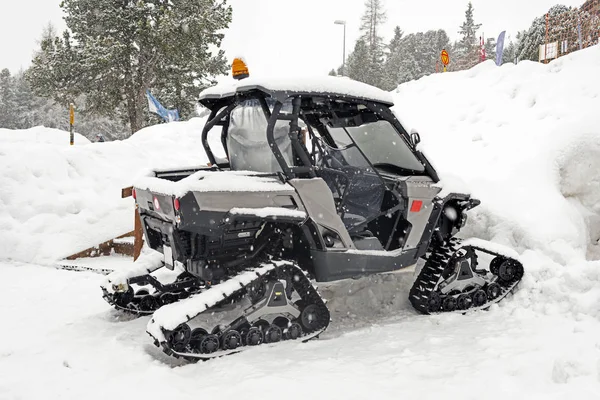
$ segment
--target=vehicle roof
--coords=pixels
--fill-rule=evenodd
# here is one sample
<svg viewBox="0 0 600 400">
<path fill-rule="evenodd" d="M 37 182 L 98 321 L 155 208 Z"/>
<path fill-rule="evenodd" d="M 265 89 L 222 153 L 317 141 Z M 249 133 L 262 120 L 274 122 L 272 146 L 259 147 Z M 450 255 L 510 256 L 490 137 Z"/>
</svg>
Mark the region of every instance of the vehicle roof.
<svg viewBox="0 0 600 400">
<path fill-rule="evenodd" d="M 324 76 L 323 77 L 301 78 L 271 78 L 251 77 L 230 83 L 224 83 L 205 89 L 200 95 L 199 99 L 202 104 L 206 105 L 215 100 L 234 96 L 237 93 L 259 90 L 281 100 L 293 95 L 302 94 L 324 95 L 375 101 L 393 107 L 393 100 L 391 94 L 373 86 L 344 77 Z"/>
</svg>

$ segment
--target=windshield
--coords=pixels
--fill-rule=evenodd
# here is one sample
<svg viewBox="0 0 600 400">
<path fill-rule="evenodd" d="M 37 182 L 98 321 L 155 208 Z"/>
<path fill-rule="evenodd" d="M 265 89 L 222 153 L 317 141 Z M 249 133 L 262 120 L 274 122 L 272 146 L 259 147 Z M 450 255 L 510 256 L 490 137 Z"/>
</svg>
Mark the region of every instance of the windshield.
<svg viewBox="0 0 600 400">
<path fill-rule="evenodd" d="M 345 129 L 368 159 L 373 166 L 386 168 L 386 166 L 406 171 L 407 172 L 412 171 L 423 172 L 425 168 L 395 129 L 388 121 L 380 120 L 379 121 L 367 123 L 357 127 L 347 127 Z M 338 147 L 350 145 L 352 142 L 344 130 L 344 128 L 334 128 L 328 127 L 330 134 Z M 347 160 L 351 163 L 355 160 Z"/>
</svg>

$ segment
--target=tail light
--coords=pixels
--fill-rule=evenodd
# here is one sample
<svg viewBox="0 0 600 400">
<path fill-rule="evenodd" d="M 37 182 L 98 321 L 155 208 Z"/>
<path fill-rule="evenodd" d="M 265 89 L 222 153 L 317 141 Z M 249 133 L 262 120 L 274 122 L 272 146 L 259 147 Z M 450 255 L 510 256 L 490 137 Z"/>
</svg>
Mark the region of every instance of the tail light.
<svg viewBox="0 0 600 400">
<path fill-rule="evenodd" d="M 416 213 L 420 212 L 423 204 L 424 203 L 420 200 L 414 200 L 412 203 L 410 210 L 410 212 L 416 212 Z"/>
<path fill-rule="evenodd" d="M 134 187 L 132 190 L 132 196 L 135 201 L 137 198 L 136 191 Z"/>
<path fill-rule="evenodd" d="M 174 201 L 174 209 L 177 211 L 181 210 L 180 209 L 180 200 L 177 198 L 175 198 Z"/>
</svg>

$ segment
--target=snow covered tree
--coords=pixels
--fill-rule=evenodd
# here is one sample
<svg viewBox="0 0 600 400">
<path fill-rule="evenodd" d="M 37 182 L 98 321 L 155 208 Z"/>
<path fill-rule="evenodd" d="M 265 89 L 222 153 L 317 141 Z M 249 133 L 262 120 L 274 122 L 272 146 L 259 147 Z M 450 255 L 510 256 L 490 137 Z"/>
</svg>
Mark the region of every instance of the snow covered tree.
<svg viewBox="0 0 600 400">
<path fill-rule="evenodd" d="M 479 37 L 476 32 L 480 29 L 481 24 L 476 24 L 474 20 L 474 10 L 471 2 L 469 2 L 465 14 L 465 19 L 458 32 L 461 36 L 454 50 L 457 67 L 461 69 L 468 69 L 475 65 L 479 60 L 479 50 L 480 48 Z"/>
<path fill-rule="evenodd" d="M 502 57 L 502 64 L 507 63 L 513 63 L 515 62 L 516 52 L 516 45 L 510 38 L 508 44 L 505 43 L 504 51 Z M 517 37 L 517 41 L 519 37 L 519 35 L 518 34 Z"/>
<path fill-rule="evenodd" d="M 337 76 L 337 74 L 335 70 L 336 69 L 331 69 L 329 73 L 327 74 L 330 76 Z"/>
<path fill-rule="evenodd" d="M 489 38 L 485 39 L 485 43 L 486 59 L 489 60 L 489 59 L 494 60 L 496 59 L 496 39 L 492 37 L 493 38 Z"/>
<path fill-rule="evenodd" d="M 354 80 L 371 84 L 373 78 L 369 69 L 371 61 L 370 54 L 367 44 L 360 38 L 356 43 L 353 52 L 349 55 L 347 63 L 347 73 L 350 78 Z"/>
<path fill-rule="evenodd" d="M 2 69 L 0 72 L 0 127 L 5 128 L 14 128 L 16 123 L 15 116 L 16 108 L 13 78 L 8 69 Z"/>
<path fill-rule="evenodd" d="M 546 16 L 545 14 L 533 20 L 532 24 L 528 30 L 522 33 L 516 47 L 516 55 L 519 60 L 524 60 L 539 61 L 539 46 L 545 42 L 546 28 Z M 569 8 L 563 5 L 554 5 L 549 11 L 550 19 L 565 12 L 569 11 Z"/>
<path fill-rule="evenodd" d="M 85 94 L 86 112 L 113 117 L 117 108 L 125 109 L 132 134 L 142 128 L 147 120 L 145 95 L 147 88 L 161 93 L 161 100 L 167 108 L 177 107 L 184 118 L 194 111 L 194 99 L 203 87 L 213 82 L 215 76 L 226 72 L 226 63 L 223 51 L 212 52 L 221 44 L 223 34 L 219 32 L 231 22 L 231 9 L 223 0 L 63 0 L 61 4 L 68 30 L 59 38 L 43 39 L 40 50 L 34 59 L 28 78 L 37 94 L 51 96 L 62 105 Z"/>
<path fill-rule="evenodd" d="M 366 83 L 382 88 L 384 79 L 385 45 L 383 39 L 380 35 L 380 30 L 387 18 L 386 14 L 383 8 L 383 0 L 365 0 L 365 11 L 361 19 L 361 23 L 360 30 L 362 34 L 361 39 L 366 45 L 369 53 L 369 62 L 365 66 L 369 71 L 370 80 Z"/>
<path fill-rule="evenodd" d="M 444 30 L 421 32 L 404 36 L 401 30 L 397 28 L 396 33 L 389 46 L 390 52 L 385 64 L 386 76 L 384 87 L 387 90 L 392 90 L 400 84 L 435 72 L 435 67 L 443 48 L 449 49 L 449 38 Z"/>
</svg>

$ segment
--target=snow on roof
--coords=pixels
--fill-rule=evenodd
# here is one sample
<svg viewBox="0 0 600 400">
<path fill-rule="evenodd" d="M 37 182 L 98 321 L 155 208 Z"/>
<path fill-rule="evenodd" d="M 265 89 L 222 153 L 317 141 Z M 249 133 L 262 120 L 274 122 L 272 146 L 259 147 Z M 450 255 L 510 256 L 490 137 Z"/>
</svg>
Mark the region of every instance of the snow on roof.
<svg viewBox="0 0 600 400">
<path fill-rule="evenodd" d="M 134 184 L 136 188 L 166 195 L 173 195 L 177 197 L 182 197 L 189 192 L 269 192 L 294 191 L 291 186 L 282 182 L 275 178 L 269 177 L 251 176 L 257 173 L 246 171 L 199 171 L 179 181 L 175 182 L 164 179 L 152 177 L 144 177 L 137 180 Z"/>
<path fill-rule="evenodd" d="M 224 84 L 220 84 L 206 89 L 200 94 L 200 100 L 207 99 L 217 99 L 231 96 L 238 92 L 242 92 L 257 89 L 267 92 L 292 93 L 321 93 L 333 95 L 338 95 L 362 99 L 370 100 L 393 105 L 393 99 L 390 93 L 364 83 L 352 80 L 344 77 L 323 76 L 321 77 L 299 78 L 272 78 L 250 77 L 242 80 Z"/>
</svg>

